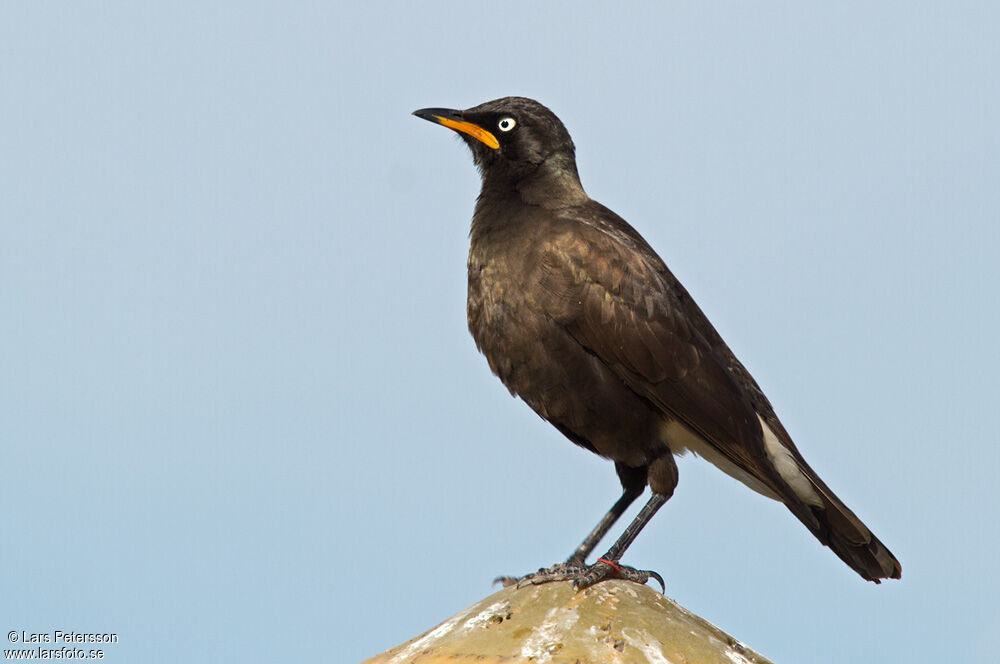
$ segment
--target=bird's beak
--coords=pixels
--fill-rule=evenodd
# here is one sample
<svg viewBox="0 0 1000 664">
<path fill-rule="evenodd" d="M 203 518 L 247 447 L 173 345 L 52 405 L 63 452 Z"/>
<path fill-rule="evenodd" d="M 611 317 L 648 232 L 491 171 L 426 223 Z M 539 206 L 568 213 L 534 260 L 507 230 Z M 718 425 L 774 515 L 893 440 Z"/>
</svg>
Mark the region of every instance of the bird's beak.
<svg viewBox="0 0 1000 664">
<path fill-rule="evenodd" d="M 425 108 L 413 112 L 413 115 L 471 136 L 493 149 L 499 149 L 499 142 L 493 134 L 474 123 L 463 120 L 460 111 L 452 109 L 440 108 Z"/>
</svg>

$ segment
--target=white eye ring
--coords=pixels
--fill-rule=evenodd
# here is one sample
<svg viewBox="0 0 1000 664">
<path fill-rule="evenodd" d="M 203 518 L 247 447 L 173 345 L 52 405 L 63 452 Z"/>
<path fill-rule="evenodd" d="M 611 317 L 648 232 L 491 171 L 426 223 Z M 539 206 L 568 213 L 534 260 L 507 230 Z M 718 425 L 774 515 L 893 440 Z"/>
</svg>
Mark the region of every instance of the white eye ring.
<svg viewBox="0 0 1000 664">
<path fill-rule="evenodd" d="M 498 123 L 498 128 L 504 132 L 508 132 L 512 130 L 516 125 L 516 121 L 511 117 L 505 117 L 500 119 Z"/>
</svg>

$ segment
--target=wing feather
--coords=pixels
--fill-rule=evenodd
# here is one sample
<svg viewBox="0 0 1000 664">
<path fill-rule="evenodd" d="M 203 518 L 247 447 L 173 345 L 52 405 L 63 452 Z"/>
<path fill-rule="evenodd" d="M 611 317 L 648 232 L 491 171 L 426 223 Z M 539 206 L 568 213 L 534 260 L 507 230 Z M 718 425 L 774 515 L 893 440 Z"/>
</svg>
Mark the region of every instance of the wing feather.
<svg viewBox="0 0 1000 664">
<path fill-rule="evenodd" d="M 608 228 L 578 224 L 551 238 L 540 250 L 535 306 L 560 323 L 577 342 L 611 368 L 628 387 L 703 437 L 728 459 L 771 486 L 772 476 L 762 469 L 761 430 L 752 406 L 725 366 L 725 360 L 714 350 L 700 327 L 708 321 L 692 320 L 680 298 L 688 296 L 659 259 L 640 239 L 608 232 Z"/>
<path fill-rule="evenodd" d="M 560 325 L 581 346 L 612 370 L 631 390 L 661 410 L 667 418 L 676 419 L 697 434 L 728 460 L 780 495 L 789 509 L 825 544 L 867 580 L 900 576 L 900 564 L 853 512 L 846 507 L 805 462 L 754 379 L 726 345 L 707 318 L 653 250 L 626 222 L 596 203 L 593 215 L 566 220 L 565 232 L 552 235 L 540 248 L 539 273 L 530 278 L 543 287 L 534 290 L 533 306 Z M 822 505 L 805 502 L 767 457 L 764 427 L 777 438 L 821 499 Z"/>
</svg>

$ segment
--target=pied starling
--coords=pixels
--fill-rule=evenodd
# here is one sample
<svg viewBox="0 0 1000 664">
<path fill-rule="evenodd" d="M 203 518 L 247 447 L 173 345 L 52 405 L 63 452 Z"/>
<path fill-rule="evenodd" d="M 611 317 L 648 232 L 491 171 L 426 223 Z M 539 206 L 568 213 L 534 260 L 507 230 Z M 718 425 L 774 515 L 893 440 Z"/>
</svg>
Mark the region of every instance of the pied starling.
<svg viewBox="0 0 1000 664">
<path fill-rule="evenodd" d="M 624 494 L 566 561 L 520 578 L 501 577 L 505 585 L 571 579 L 578 590 L 612 576 L 644 583 L 658 574 L 618 564 L 624 552 L 651 517 L 673 494 L 679 475 L 673 456 L 692 451 L 762 495 L 782 502 L 824 544 L 867 581 L 901 577 L 897 559 L 806 463 L 760 388 L 655 251 L 625 220 L 587 195 L 579 180 L 573 143 L 564 125 L 548 108 L 530 98 L 505 97 L 464 110 L 426 108 L 413 114 L 457 131 L 471 150 L 483 181 L 471 224 L 468 266 L 468 325 L 477 346 L 505 386 L 576 444 L 614 462 Z M 653 495 L 620 537 L 593 565 L 586 564 L 587 556 L 648 484 Z"/>
</svg>

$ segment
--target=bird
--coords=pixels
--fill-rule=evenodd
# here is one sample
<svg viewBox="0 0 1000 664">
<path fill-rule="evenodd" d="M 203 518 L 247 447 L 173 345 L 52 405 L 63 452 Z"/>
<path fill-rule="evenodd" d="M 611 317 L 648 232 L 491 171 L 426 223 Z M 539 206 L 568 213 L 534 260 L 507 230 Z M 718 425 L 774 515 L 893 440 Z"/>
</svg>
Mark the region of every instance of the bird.
<svg viewBox="0 0 1000 664">
<path fill-rule="evenodd" d="M 901 563 L 807 464 L 760 387 L 657 253 L 628 222 L 584 192 L 577 169 L 574 143 L 564 125 L 549 108 L 529 98 L 511 95 L 465 109 L 423 108 L 412 114 L 455 131 L 469 147 L 482 181 L 469 232 L 467 323 L 477 347 L 506 388 L 575 444 L 613 462 L 623 494 L 566 560 L 523 576 L 497 578 L 505 586 L 571 581 L 577 591 L 612 577 L 646 584 L 652 578 L 665 586 L 658 572 L 621 565 L 622 556 L 654 514 L 672 495 L 679 481 L 675 457 L 691 451 L 756 492 L 784 504 L 812 534 L 866 581 L 901 577 Z M 588 564 L 589 555 L 648 485 L 651 496 L 603 556 Z"/>
</svg>

